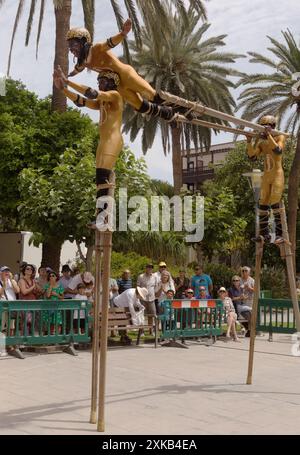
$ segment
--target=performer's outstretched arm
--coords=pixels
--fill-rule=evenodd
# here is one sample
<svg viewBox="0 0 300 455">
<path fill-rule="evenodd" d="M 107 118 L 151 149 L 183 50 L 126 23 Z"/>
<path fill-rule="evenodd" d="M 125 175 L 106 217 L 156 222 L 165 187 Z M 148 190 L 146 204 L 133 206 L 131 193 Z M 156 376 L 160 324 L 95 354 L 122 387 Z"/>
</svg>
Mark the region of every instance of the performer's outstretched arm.
<svg viewBox="0 0 300 455">
<path fill-rule="evenodd" d="M 92 47 L 101 52 L 105 52 L 115 47 L 122 42 L 127 35 L 131 29 L 131 20 L 127 19 L 124 24 L 121 32 L 114 36 L 107 39 L 106 42 L 102 43 L 95 43 Z"/>
<path fill-rule="evenodd" d="M 91 100 L 81 96 L 71 91 L 66 88 L 63 89 L 63 90 L 65 94 L 69 99 L 73 101 L 76 106 L 81 107 L 87 107 L 91 109 L 99 110 L 100 107 L 98 101 L 94 100 Z"/>
<path fill-rule="evenodd" d="M 67 79 L 65 82 L 67 84 L 78 92 L 86 96 L 87 98 L 91 99 L 96 99 L 101 101 L 108 102 L 113 101 L 117 95 L 113 91 L 105 92 L 93 89 L 84 85 L 76 83 Z M 86 105 L 89 107 L 87 104 Z"/>
</svg>

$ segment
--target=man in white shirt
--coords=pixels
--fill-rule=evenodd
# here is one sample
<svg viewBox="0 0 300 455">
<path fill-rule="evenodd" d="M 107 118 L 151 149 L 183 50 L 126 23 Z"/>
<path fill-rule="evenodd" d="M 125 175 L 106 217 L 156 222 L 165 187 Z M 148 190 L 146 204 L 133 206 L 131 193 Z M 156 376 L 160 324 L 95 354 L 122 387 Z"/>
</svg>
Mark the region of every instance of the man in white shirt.
<svg viewBox="0 0 300 455">
<path fill-rule="evenodd" d="M 0 269 L 0 300 L 7 300 L 11 301 L 16 300 L 16 295 L 21 291 L 17 283 L 14 279 L 11 272 L 9 267 L 3 265 Z M 2 327 L 0 327 L 0 331 L 6 330 L 7 326 L 8 317 L 7 312 L 3 312 L 2 317 Z M 11 313 L 10 334 L 8 335 L 13 335 L 15 328 L 15 319 L 13 319 L 14 315 L 15 314 Z M 2 356 L 7 355 L 3 349 Z M 10 349 L 12 350 L 14 349 L 11 345 Z"/>
<path fill-rule="evenodd" d="M 91 272 L 85 272 L 83 273 L 79 273 L 73 277 L 69 284 L 67 289 L 66 290 L 70 295 L 75 296 L 77 293 L 77 288 L 78 284 L 84 284 L 89 289 L 85 292 L 89 299 L 93 293 L 94 289 L 95 280 Z"/>
</svg>

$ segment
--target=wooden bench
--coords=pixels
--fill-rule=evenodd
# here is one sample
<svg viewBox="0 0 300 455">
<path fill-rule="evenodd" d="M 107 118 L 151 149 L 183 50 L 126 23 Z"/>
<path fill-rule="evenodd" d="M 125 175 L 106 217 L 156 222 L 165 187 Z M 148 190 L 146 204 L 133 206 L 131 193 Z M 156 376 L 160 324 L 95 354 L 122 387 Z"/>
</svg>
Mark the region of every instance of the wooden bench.
<svg viewBox="0 0 300 455">
<path fill-rule="evenodd" d="M 122 331 L 131 330 L 138 330 L 138 333 L 136 345 L 139 345 L 140 341 L 141 335 L 144 329 L 152 329 L 153 325 L 148 324 L 140 325 L 133 325 L 131 320 L 131 316 L 129 308 L 110 308 L 108 315 L 108 330 L 118 330 Z M 155 348 L 157 348 L 158 338 L 158 328 L 157 317 L 153 315 L 150 316 L 155 319 Z M 101 312 L 100 314 L 100 320 L 99 318 L 100 330 L 101 328 Z M 147 315 L 144 316 L 147 317 Z"/>
</svg>

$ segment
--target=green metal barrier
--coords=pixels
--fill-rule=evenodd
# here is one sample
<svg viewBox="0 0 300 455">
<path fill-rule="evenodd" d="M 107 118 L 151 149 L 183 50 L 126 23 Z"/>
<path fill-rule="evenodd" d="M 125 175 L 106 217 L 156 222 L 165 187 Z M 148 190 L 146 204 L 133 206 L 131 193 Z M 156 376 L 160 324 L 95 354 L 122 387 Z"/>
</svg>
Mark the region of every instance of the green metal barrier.
<svg viewBox="0 0 300 455">
<path fill-rule="evenodd" d="M 58 301 L 40 300 L 29 301 L 23 300 L 18 300 L 14 301 L 0 301 L 0 331 L 6 335 L 5 342 L 6 346 L 29 346 L 59 344 L 71 345 L 75 342 L 80 343 L 86 343 L 90 341 L 89 332 L 89 312 L 91 305 L 85 300 L 62 300 Z M 85 312 L 81 324 L 83 329 L 80 329 L 80 310 Z"/>
<path fill-rule="evenodd" d="M 273 333 L 282 333 L 291 334 L 297 331 L 296 327 L 294 314 L 292 301 L 285 299 L 277 299 L 265 298 L 263 299 L 259 299 L 258 315 L 257 320 L 257 331 L 265 332 L 269 332 L 269 339 L 271 342 Z"/>
<path fill-rule="evenodd" d="M 225 314 L 222 301 L 213 299 L 209 300 L 164 300 L 161 304 L 161 313 L 159 316 L 162 328 L 161 338 L 171 340 L 199 337 L 215 337 L 222 334 L 222 323 L 224 322 Z M 176 343 L 172 345 L 178 345 Z"/>
</svg>

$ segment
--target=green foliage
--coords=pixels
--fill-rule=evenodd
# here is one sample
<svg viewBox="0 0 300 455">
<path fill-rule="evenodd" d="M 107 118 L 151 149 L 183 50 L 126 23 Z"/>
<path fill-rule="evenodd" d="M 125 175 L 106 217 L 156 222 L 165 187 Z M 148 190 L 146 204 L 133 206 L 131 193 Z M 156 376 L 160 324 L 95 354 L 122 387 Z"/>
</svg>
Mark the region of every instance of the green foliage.
<svg viewBox="0 0 300 455">
<path fill-rule="evenodd" d="M 169 182 L 160 180 L 158 179 L 151 179 L 151 189 L 153 194 L 161 196 L 164 195 L 170 198 L 174 197 L 174 187 Z"/>
<path fill-rule="evenodd" d="M 285 268 L 276 266 L 277 267 L 273 267 L 263 268 L 261 278 L 261 289 L 272 290 L 272 298 L 290 298 L 289 290 L 288 289 L 286 277 Z"/>
<path fill-rule="evenodd" d="M 151 259 L 146 256 L 138 254 L 134 252 L 125 253 L 112 251 L 112 261 L 111 276 L 116 279 L 121 277 L 122 274 L 125 269 L 130 269 L 132 278 L 135 286 L 137 278 L 139 274 L 144 273 L 146 264 L 151 263 Z"/>
<path fill-rule="evenodd" d="M 223 264 L 208 263 L 204 263 L 203 269 L 205 274 L 206 273 L 211 276 L 212 282 L 213 280 L 214 297 L 217 297 L 217 292 L 220 287 L 223 286 L 227 289 L 231 288 L 231 283 L 232 277 L 238 272 L 233 269 Z"/>
</svg>

